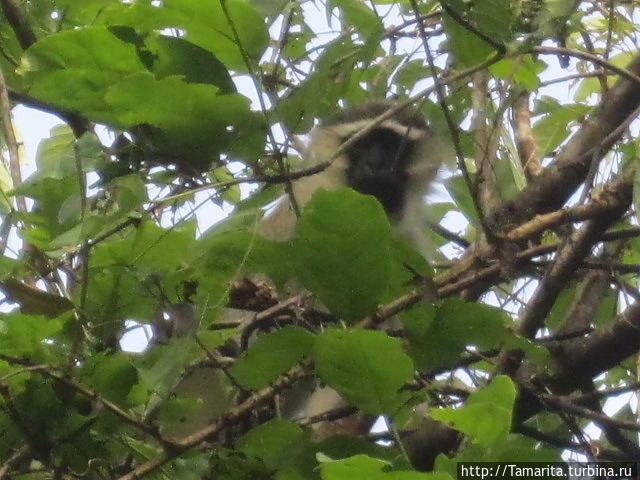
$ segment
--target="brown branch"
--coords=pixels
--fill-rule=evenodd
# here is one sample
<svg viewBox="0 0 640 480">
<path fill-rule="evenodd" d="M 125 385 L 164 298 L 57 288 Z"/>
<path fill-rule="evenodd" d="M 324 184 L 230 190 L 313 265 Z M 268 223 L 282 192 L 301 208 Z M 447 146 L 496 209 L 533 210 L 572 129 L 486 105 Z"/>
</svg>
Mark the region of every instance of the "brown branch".
<svg viewBox="0 0 640 480">
<path fill-rule="evenodd" d="M 37 38 L 31 28 L 21 6 L 13 0 L 0 0 L 0 6 L 11 27 L 14 32 L 19 43 L 22 49 L 26 50 L 32 45 L 37 42 Z"/>
<path fill-rule="evenodd" d="M 4 75 L 0 66 L 0 120 L 2 129 L 7 145 L 9 153 L 9 169 L 13 184 L 13 188 L 17 188 L 22 182 L 19 154 L 19 146 L 15 134 L 11 117 L 11 104 L 9 98 L 8 91 Z M 27 207 L 24 196 L 16 196 L 16 206 L 19 211 L 27 212 Z"/>
<path fill-rule="evenodd" d="M 556 437 L 528 426 L 524 425 L 520 425 L 514 428 L 514 432 L 518 433 L 547 444 L 564 450 L 566 449 L 578 452 L 584 452 L 584 447 L 582 444 L 570 441 L 564 438 Z M 626 458 L 619 453 L 608 449 L 602 449 L 598 459 L 614 461 L 624 461 Z"/>
<path fill-rule="evenodd" d="M 581 267 L 587 269 L 597 270 L 601 270 L 607 272 L 613 272 L 621 274 L 626 274 L 630 273 L 635 274 L 640 274 L 640 264 L 630 264 L 618 262 L 604 261 L 590 260 L 586 260 L 582 263 Z"/>
<path fill-rule="evenodd" d="M 559 412 L 564 412 L 580 416 L 591 420 L 603 429 L 610 426 L 623 429 L 640 432 L 640 424 L 635 422 L 624 421 L 611 418 L 606 415 L 575 404 L 571 398 L 550 394 L 543 394 L 536 392 L 535 393 L 544 404 Z M 534 390 L 528 390 L 531 392 Z"/>
<path fill-rule="evenodd" d="M 515 138 L 519 156 L 526 176 L 529 180 L 537 176 L 542 170 L 540 152 L 531 127 L 531 112 L 529 108 L 529 92 L 522 92 L 517 98 L 513 107 L 513 118 L 512 123 L 515 134 Z"/>
<path fill-rule="evenodd" d="M 621 430 L 618 426 L 606 423 L 600 425 L 608 442 L 622 452 L 629 458 L 640 459 L 640 449 L 635 441 L 630 440 Z M 583 405 L 593 411 L 601 415 L 605 415 L 601 405 L 598 401 L 597 397 L 587 398 Z M 592 382 L 588 387 L 591 391 L 595 390 L 595 386 Z"/>
<path fill-rule="evenodd" d="M 622 394 L 632 392 L 636 392 L 640 387 L 640 382 L 637 382 L 624 386 L 612 388 L 601 390 L 595 390 L 591 392 L 584 394 L 574 398 L 574 401 L 579 404 L 586 402 L 592 399 L 599 399 L 612 396 L 616 396 Z"/>
<path fill-rule="evenodd" d="M 574 273 L 575 265 L 579 264 L 589 253 L 593 245 L 612 224 L 616 222 L 626 210 L 631 202 L 633 172 L 628 172 L 618 180 L 617 189 L 611 191 L 609 207 L 605 217 L 604 212 L 600 217 L 590 220 L 570 237 L 566 243 L 560 249 L 554 262 L 545 274 L 533 297 L 529 302 L 521 316 L 518 332 L 528 338 L 533 338 L 538 329 L 544 325 L 544 320 L 560 292 Z"/>
<path fill-rule="evenodd" d="M 514 228 L 505 235 L 505 239 L 516 242 L 531 238 L 547 229 L 565 223 L 582 221 L 601 216 L 610 211 L 613 205 L 615 205 L 617 192 L 622 187 L 620 179 L 617 178 L 603 185 L 600 191 L 590 203 L 569 208 L 560 209 L 549 213 L 537 215 L 531 219 Z"/>
<path fill-rule="evenodd" d="M 599 271 L 593 271 L 587 273 L 580 283 L 575 296 L 569 309 L 568 310 L 562 323 L 556 330 L 556 335 L 560 336 L 569 334 L 575 332 L 585 331 L 589 329 L 601 303 L 609 291 L 610 280 L 608 273 Z"/>
<path fill-rule="evenodd" d="M 91 123 L 77 114 L 57 107 L 55 105 L 42 101 L 24 93 L 8 89 L 9 97 L 13 102 L 20 103 L 28 107 L 36 109 L 59 117 L 69 125 L 77 138 L 81 137 L 83 134 L 91 129 Z"/>
<path fill-rule="evenodd" d="M 499 231 L 507 231 L 538 213 L 545 213 L 561 208 L 586 177 L 595 156 L 607 151 L 622 133 L 616 130 L 619 126 L 628 122 L 640 104 L 640 89 L 637 82 L 624 77 L 616 82 L 603 97 L 600 103 L 585 121 L 582 126 L 570 139 L 559 152 L 554 162 L 546 168 L 517 195 L 492 213 L 489 218 Z M 640 71 L 640 55 L 630 63 L 629 71 L 637 75 Z"/>
<path fill-rule="evenodd" d="M 573 74 L 544 81 L 540 82 L 540 87 L 544 87 L 558 83 L 562 83 L 573 80 L 580 79 L 591 78 L 600 76 L 604 75 L 611 76 L 615 75 L 615 73 L 607 73 L 602 70 L 598 70 L 594 72 L 589 72 Z"/>
<path fill-rule="evenodd" d="M 583 40 L 585 46 L 589 54 L 595 57 L 597 57 L 595 54 L 595 49 L 591 38 L 587 32 L 581 29 L 580 34 Z M 601 92 L 606 92 L 608 89 L 607 79 L 606 75 L 603 74 L 599 76 L 598 75 L 597 79 L 600 85 Z M 607 61 L 605 57 L 604 61 Z"/>
<path fill-rule="evenodd" d="M 53 372 L 51 366 L 47 369 L 38 364 L 38 370 L 31 370 L 44 377 L 69 387 L 83 396 L 97 403 L 102 405 L 126 423 L 150 435 L 165 446 L 172 446 L 171 442 L 165 439 L 158 433 L 156 428 L 148 425 L 132 417 L 126 412 L 119 407 L 96 392 L 88 389 L 67 377 L 61 376 Z M 18 365 L 26 367 L 35 367 L 29 361 L 0 353 L 0 359 L 12 365 Z"/>
<path fill-rule="evenodd" d="M 4 463 L 0 468 L 0 480 L 3 480 L 8 477 L 9 472 L 13 465 L 29 454 L 30 450 L 28 446 L 23 446 L 14 452 Z"/>
<path fill-rule="evenodd" d="M 535 46 L 532 50 L 536 53 L 542 54 L 559 55 L 566 55 L 582 59 L 598 65 L 606 69 L 614 72 L 634 82 L 640 86 L 640 77 L 635 69 L 633 68 L 626 69 L 622 67 L 619 67 L 595 55 L 583 51 L 571 49 L 563 47 L 543 46 Z"/>
<path fill-rule="evenodd" d="M 617 365 L 624 359 L 640 351 L 640 301 L 630 306 L 623 312 L 618 314 L 610 326 L 597 330 L 587 337 L 553 346 L 550 346 L 562 367 L 556 378 L 557 382 L 563 382 L 567 378 L 572 378 L 570 385 L 574 385 L 579 381 L 578 376 L 583 379 L 593 377 Z"/>
<path fill-rule="evenodd" d="M 270 387 L 258 391 L 242 403 L 225 414 L 214 424 L 184 438 L 175 444 L 173 449 L 167 450 L 159 456 L 140 465 L 130 472 L 122 476 L 116 480 L 134 480 L 139 479 L 177 457 L 184 452 L 217 435 L 260 405 L 270 400 L 278 393 L 288 387 L 295 380 L 304 375 L 305 371 L 304 365 L 293 368 L 284 376 L 278 380 Z"/>
</svg>

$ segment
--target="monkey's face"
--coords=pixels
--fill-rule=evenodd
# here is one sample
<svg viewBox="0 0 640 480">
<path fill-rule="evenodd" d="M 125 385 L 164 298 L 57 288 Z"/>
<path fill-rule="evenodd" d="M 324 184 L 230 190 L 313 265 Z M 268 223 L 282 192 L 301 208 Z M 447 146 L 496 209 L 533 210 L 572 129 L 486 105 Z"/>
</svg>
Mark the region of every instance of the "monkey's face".
<svg viewBox="0 0 640 480">
<path fill-rule="evenodd" d="M 413 110 L 397 114 L 386 120 L 350 145 L 344 151 L 323 174 L 335 187 L 348 186 L 362 193 L 375 196 L 385 209 L 391 220 L 398 221 L 402 218 L 408 201 L 413 201 L 424 194 L 443 160 L 441 144 L 429 129 L 421 116 Z M 342 112 L 314 130 L 309 147 L 309 153 L 314 163 L 329 160 L 340 145 L 369 125 L 372 120 L 392 106 L 390 102 L 377 102 Z"/>
<path fill-rule="evenodd" d="M 414 142 L 392 130 L 385 128 L 373 129 L 370 135 L 358 140 L 346 149 L 345 154 L 348 160 L 346 171 L 346 178 L 349 186 L 362 193 L 375 196 L 383 206 L 390 217 L 399 213 L 404 207 L 407 186 L 409 182 L 408 167 L 411 159 L 415 153 L 416 146 Z"/>
</svg>

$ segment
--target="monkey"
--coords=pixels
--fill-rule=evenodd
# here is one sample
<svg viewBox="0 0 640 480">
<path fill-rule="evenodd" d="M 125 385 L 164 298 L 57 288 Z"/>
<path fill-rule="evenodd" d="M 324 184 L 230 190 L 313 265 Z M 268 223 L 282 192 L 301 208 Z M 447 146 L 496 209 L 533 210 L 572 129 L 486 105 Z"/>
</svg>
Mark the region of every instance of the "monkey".
<svg viewBox="0 0 640 480">
<path fill-rule="evenodd" d="M 377 117 L 397 105 L 393 101 L 377 100 L 338 112 L 313 129 L 304 156 L 305 164 L 309 166 L 324 162 L 330 162 L 327 168 L 313 175 L 291 181 L 291 193 L 300 209 L 304 207 L 318 189 L 332 190 L 349 187 L 363 194 L 372 195 L 380 202 L 396 234 L 408 241 L 418 252 L 426 255 L 429 245 L 425 235 L 423 208 L 428 190 L 441 166 L 449 162 L 453 155 L 447 142 L 428 126 L 422 114 L 412 106 L 400 110 L 348 145 L 340 154 L 336 155 L 342 144 L 369 125 Z M 209 373 L 196 371 L 185 377 L 174 391 L 181 394 L 187 392 L 203 399 L 203 416 L 197 414 L 178 430 L 168 434 L 173 437 L 179 437 L 190 433 L 213 421 L 221 414 L 220 405 L 208 405 L 213 402 L 228 404 L 230 399 L 221 393 L 220 371 L 208 369 Z M 289 398 L 300 397 L 284 408 L 286 417 L 295 418 L 313 416 L 341 406 L 342 401 L 337 392 L 327 387 L 319 388 L 315 384 L 302 386 Z M 283 195 L 256 227 L 256 233 L 271 241 L 288 241 L 293 237 L 297 219 L 294 203 L 289 195 Z M 203 392 L 207 387 L 220 392 Z M 330 435 L 330 431 L 317 436 L 322 437 Z M 208 376 L 217 380 L 208 383 Z"/>
<path fill-rule="evenodd" d="M 426 195 L 441 166 L 450 163 L 453 154 L 447 141 L 430 128 L 419 111 L 413 107 L 402 109 L 353 142 L 340 155 L 334 156 L 341 145 L 367 126 L 376 118 L 398 104 L 391 101 L 379 100 L 341 111 L 326 120 L 311 132 L 305 158 L 310 165 L 331 161 L 330 165 L 321 173 L 292 181 L 292 194 L 301 209 L 319 188 L 328 190 L 349 187 L 361 193 L 374 196 L 383 207 L 396 234 L 406 240 L 423 256 L 427 256 L 429 244 L 425 234 L 423 209 Z M 296 216 L 291 200 L 285 195 L 273 212 L 258 225 L 258 233 L 269 240 L 286 241 L 294 235 Z M 315 389 L 304 404 L 291 407 L 293 417 L 311 417 L 344 405 L 335 390 L 328 387 Z M 353 422 L 347 421 L 321 430 L 315 438 L 322 438 L 336 433 L 353 432 Z"/>
<path fill-rule="evenodd" d="M 424 197 L 441 166 L 449 163 L 452 156 L 448 142 L 430 128 L 419 111 L 412 107 L 407 107 L 378 125 L 336 157 L 326 169 L 315 175 L 301 178 L 292 182 L 292 193 L 298 205 L 302 209 L 318 188 L 332 190 L 348 186 L 361 193 L 374 196 L 383 206 L 396 234 L 404 238 L 424 256 L 427 251 L 428 243 L 424 234 L 423 216 Z M 313 130 L 304 156 L 307 164 L 312 165 L 331 160 L 335 153 L 342 144 L 396 104 L 392 101 L 378 100 L 338 112 Z M 258 225 L 258 233 L 267 239 L 279 241 L 289 240 L 294 235 L 296 216 L 291 201 L 284 196 L 273 212 Z"/>
</svg>

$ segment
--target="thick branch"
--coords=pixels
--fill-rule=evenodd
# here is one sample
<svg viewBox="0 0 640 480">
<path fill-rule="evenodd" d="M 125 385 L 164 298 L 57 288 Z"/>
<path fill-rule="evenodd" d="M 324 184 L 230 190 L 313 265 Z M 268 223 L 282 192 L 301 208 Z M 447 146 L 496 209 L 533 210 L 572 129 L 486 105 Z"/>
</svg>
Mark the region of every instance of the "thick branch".
<svg viewBox="0 0 640 480">
<path fill-rule="evenodd" d="M 544 325 L 544 320 L 554 303 L 558 295 L 575 272 L 575 265 L 579 264 L 589 253 L 593 246 L 607 229 L 626 211 L 631 201 L 632 188 L 631 171 L 618 180 L 618 186 L 610 191 L 607 201 L 610 207 L 607 213 L 598 218 L 589 221 L 570 237 L 559 251 L 556 260 L 546 273 L 534 295 L 523 313 L 518 330 L 520 334 L 532 339 L 538 329 Z"/>
<path fill-rule="evenodd" d="M 0 5 L 4 14 L 13 30 L 20 45 L 25 50 L 37 41 L 37 38 L 31 28 L 20 5 L 14 0 L 0 0 Z"/>
<path fill-rule="evenodd" d="M 490 214 L 490 220 L 498 231 L 508 230 L 539 213 L 545 213 L 561 208 L 586 177 L 592 161 L 598 159 L 612 146 L 622 133 L 610 135 L 634 113 L 640 104 L 640 89 L 634 80 L 625 77 L 619 79 L 616 83 L 603 97 L 600 103 L 579 129 L 559 152 L 554 162 L 530 182 L 528 186 L 515 197 Z M 640 55 L 627 68 L 635 74 L 640 74 Z"/>
</svg>

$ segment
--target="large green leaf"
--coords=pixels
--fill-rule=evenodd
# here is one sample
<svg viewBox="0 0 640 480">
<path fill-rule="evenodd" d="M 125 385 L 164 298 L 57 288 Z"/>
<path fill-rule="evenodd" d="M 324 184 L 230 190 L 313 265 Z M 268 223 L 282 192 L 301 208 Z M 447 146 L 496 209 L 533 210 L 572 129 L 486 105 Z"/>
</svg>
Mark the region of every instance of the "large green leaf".
<svg viewBox="0 0 640 480">
<path fill-rule="evenodd" d="M 551 101 L 549 102 L 540 102 L 537 113 L 544 113 L 543 117 L 534 124 L 533 131 L 536 141 L 540 148 L 542 154 L 549 153 L 558 147 L 568 136 L 570 132 L 567 126 L 572 122 L 580 120 L 591 110 L 591 106 L 578 104 L 561 105 Z"/>
<path fill-rule="evenodd" d="M 512 2 L 509 0 L 480 0 L 473 4 L 473 15 L 476 27 L 483 33 L 494 40 L 504 45 L 512 39 L 513 35 L 512 26 L 514 18 L 513 17 Z"/>
<path fill-rule="evenodd" d="M 26 315 L 19 313 L 0 314 L 0 351 L 7 355 L 15 357 L 28 359 L 35 363 L 50 363 L 55 357 L 55 353 L 59 347 L 53 342 L 61 333 L 62 323 L 59 318 L 53 319 L 42 316 Z"/>
<path fill-rule="evenodd" d="M 443 18 L 443 25 L 447 33 L 450 48 L 455 56 L 456 61 L 460 64 L 460 68 L 469 67 L 477 64 L 488 58 L 493 51 L 492 47 L 487 43 L 455 20 L 450 16 L 444 13 Z"/>
<path fill-rule="evenodd" d="M 412 379 L 414 370 L 412 361 L 403 351 L 400 341 L 383 332 L 357 329 L 347 330 L 332 329 L 327 331 L 317 339 L 314 352 L 316 371 L 324 381 L 336 390 L 351 404 L 360 408 L 365 412 L 373 414 L 392 413 L 406 400 L 406 396 L 400 390 L 404 384 Z"/>
<path fill-rule="evenodd" d="M 127 78 L 112 87 L 104 96 L 119 124 L 129 127 L 144 124 L 158 128 L 151 133 L 149 138 L 162 152 L 199 164 L 205 161 L 211 162 L 211 156 L 223 149 L 242 155 L 256 155 L 262 148 L 265 139 L 260 116 L 250 110 L 250 101 L 240 94 L 221 95 L 215 86 L 202 84 L 187 83 L 180 77 L 170 76 L 157 80 L 151 73 L 141 73 Z"/>
<path fill-rule="evenodd" d="M 33 45 L 26 51 L 22 60 L 21 71 L 25 73 L 31 85 L 29 92 L 33 96 L 70 110 L 77 111 L 98 121 L 113 122 L 114 118 L 110 106 L 104 101 L 104 93 L 112 85 L 132 73 L 146 71 L 134 46 L 120 40 L 104 27 L 84 27 L 47 36 Z"/>
<path fill-rule="evenodd" d="M 113 25 L 127 25 L 139 30 L 149 32 L 176 29 L 183 31 L 185 39 L 209 51 L 224 63 L 229 69 L 246 72 L 249 67 L 255 66 L 268 44 L 268 31 L 262 17 L 251 4 L 242 0 L 211 1 L 207 0 L 166 0 L 156 5 L 140 2 L 126 5 L 122 4 L 106 9 L 99 18 L 104 22 Z M 254 64 L 248 66 L 247 61 Z"/>
<path fill-rule="evenodd" d="M 256 390 L 267 386 L 281 375 L 285 373 L 310 352 L 313 344 L 313 335 L 303 328 L 292 326 L 287 326 L 277 331 L 259 337 L 254 345 L 248 350 L 247 354 L 235 362 L 230 372 L 240 383 L 249 388 Z"/>
<path fill-rule="evenodd" d="M 456 429 L 468 434 L 479 444 L 485 446 L 491 446 L 504 441 L 509 433 L 511 428 L 512 413 L 517 391 L 511 380 L 505 376 L 498 376 L 488 386 L 472 393 L 463 407 L 457 408 L 434 409 L 430 411 L 430 416 L 439 421 L 451 423 Z"/>
<path fill-rule="evenodd" d="M 89 385 L 97 392 L 101 394 L 106 398 L 121 405 L 130 406 L 127 398 L 132 388 L 138 381 L 138 375 L 136 370 L 129 359 L 122 353 L 110 355 L 96 355 L 89 359 L 83 367 L 83 372 Z"/>
<path fill-rule="evenodd" d="M 232 93 L 236 91 L 235 86 L 227 69 L 212 53 L 182 38 L 159 35 L 155 37 L 147 38 L 146 42 L 154 56 L 153 70 L 158 78 L 175 75 L 182 75 L 187 83 L 204 83 L 216 86 L 224 93 Z"/>
<path fill-rule="evenodd" d="M 238 444 L 238 449 L 248 455 L 261 458 L 269 468 L 274 470 L 286 467 L 301 450 L 308 447 L 310 442 L 309 434 L 294 422 L 283 420 L 272 420 L 253 429 L 239 439 Z"/>
<path fill-rule="evenodd" d="M 334 5 L 339 7 L 344 16 L 345 23 L 354 25 L 364 39 L 376 41 L 377 37 L 385 30 L 380 19 L 369 6 L 358 0 L 330 0 L 329 7 Z"/>
<path fill-rule="evenodd" d="M 443 367 L 458 359 L 460 354 L 469 346 L 475 346 L 485 350 L 500 347 L 511 334 L 507 328 L 507 318 L 505 314 L 496 308 L 478 303 L 467 303 L 453 299 L 448 299 L 439 307 L 422 304 L 415 307 L 403 315 L 403 320 L 411 354 L 420 370 L 428 370 Z"/>
<path fill-rule="evenodd" d="M 387 286 L 391 260 L 390 253 L 391 230 L 382 206 L 372 197 L 363 195 L 347 189 L 336 191 L 319 190 L 308 203 L 297 224 L 294 242 L 293 259 L 297 275 L 305 287 L 317 295 L 322 302 L 334 313 L 348 321 L 354 321 L 374 312 Z"/>
<path fill-rule="evenodd" d="M 365 455 L 359 455 L 341 460 L 326 461 L 321 464 L 321 474 L 322 480 L 452 480 L 452 477 L 445 473 L 423 473 L 412 471 L 396 471 L 391 469 L 389 463 L 379 459 L 369 457 Z"/>
</svg>

